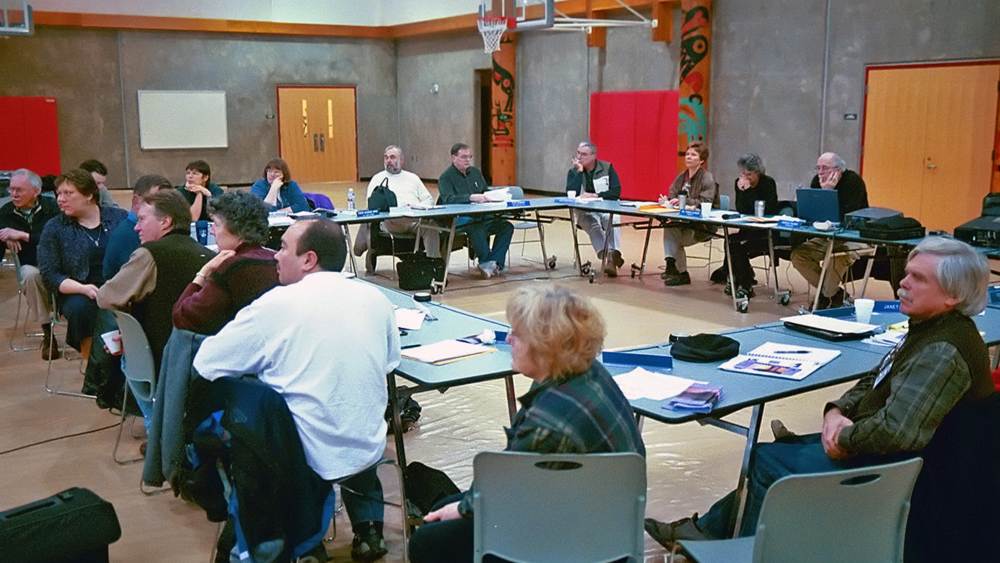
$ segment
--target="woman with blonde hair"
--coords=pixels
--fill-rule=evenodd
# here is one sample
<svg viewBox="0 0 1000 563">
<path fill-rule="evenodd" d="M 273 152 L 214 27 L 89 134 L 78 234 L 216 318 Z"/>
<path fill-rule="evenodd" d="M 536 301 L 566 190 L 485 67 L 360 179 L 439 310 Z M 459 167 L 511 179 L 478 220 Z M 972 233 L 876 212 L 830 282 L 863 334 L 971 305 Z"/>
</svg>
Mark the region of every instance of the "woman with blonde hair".
<svg viewBox="0 0 1000 563">
<path fill-rule="evenodd" d="M 603 319 L 587 298 L 575 294 L 562 286 L 523 286 L 512 295 L 507 304 L 507 318 L 512 326 L 507 340 L 511 347 L 512 368 L 533 380 L 532 388 L 519 399 L 523 407 L 515 415 L 511 428 L 506 429 L 508 451 L 543 453 L 590 453 L 633 452 L 646 454 L 630 405 L 598 358 L 606 332 Z M 410 561 L 415 562 L 471 561 L 473 549 L 472 494 L 468 491 L 445 499 L 423 519 L 428 523 L 417 529 L 410 542 Z"/>
</svg>

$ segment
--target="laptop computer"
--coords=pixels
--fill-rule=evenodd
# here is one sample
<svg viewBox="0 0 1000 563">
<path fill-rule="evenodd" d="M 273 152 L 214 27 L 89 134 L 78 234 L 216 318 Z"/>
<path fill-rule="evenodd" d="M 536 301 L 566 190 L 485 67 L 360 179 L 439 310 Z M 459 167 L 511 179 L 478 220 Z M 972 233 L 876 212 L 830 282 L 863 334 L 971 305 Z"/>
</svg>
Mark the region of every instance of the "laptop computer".
<svg viewBox="0 0 1000 563">
<path fill-rule="evenodd" d="M 796 192 L 797 208 L 797 216 L 811 223 L 825 221 L 840 222 L 838 192 L 832 189 L 798 188 Z"/>
</svg>

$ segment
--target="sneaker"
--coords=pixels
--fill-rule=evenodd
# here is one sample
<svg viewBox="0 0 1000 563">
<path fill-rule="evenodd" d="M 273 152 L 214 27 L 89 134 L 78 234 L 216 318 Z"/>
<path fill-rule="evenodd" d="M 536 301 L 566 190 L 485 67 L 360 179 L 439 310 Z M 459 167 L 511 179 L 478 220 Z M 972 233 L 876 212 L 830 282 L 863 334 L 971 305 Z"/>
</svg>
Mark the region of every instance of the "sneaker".
<svg viewBox="0 0 1000 563">
<path fill-rule="evenodd" d="M 688 517 L 668 523 L 649 518 L 644 519 L 644 530 L 658 543 L 669 550 L 673 549 L 674 543 L 680 540 L 709 540 L 713 538 L 703 532 L 696 526 L 695 522 L 698 516 L 696 512 L 692 517 Z"/>
<path fill-rule="evenodd" d="M 665 268 L 663 274 L 662 272 L 660 278 L 666 280 L 674 276 L 680 274 L 676 267 L 676 259 L 667 257 L 665 260 Z"/>
<path fill-rule="evenodd" d="M 614 263 L 617 268 L 621 268 L 625 263 L 622 255 L 620 251 L 616 249 L 612 249 L 612 259 Z"/>
<path fill-rule="evenodd" d="M 664 284 L 667 286 L 673 286 L 688 285 L 691 283 L 690 276 L 688 272 L 682 272 L 674 274 L 670 274 L 664 278 Z"/>
<path fill-rule="evenodd" d="M 351 551 L 351 556 L 352 560 L 366 562 L 374 561 L 385 556 L 388 552 L 383 535 L 372 525 L 368 530 L 360 534 L 355 534 L 352 544 Z"/>
<path fill-rule="evenodd" d="M 498 271 L 496 263 L 492 261 L 485 261 L 487 262 L 480 263 L 478 267 L 484 279 L 489 279 L 496 275 Z"/>
</svg>

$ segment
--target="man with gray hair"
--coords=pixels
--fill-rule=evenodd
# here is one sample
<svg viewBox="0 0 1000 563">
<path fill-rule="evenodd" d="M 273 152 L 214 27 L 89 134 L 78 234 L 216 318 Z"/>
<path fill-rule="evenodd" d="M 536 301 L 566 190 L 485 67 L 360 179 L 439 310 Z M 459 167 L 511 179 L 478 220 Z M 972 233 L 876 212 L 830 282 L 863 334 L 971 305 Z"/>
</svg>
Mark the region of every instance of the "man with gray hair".
<svg viewBox="0 0 1000 563">
<path fill-rule="evenodd" d="M 840 398 L 825 405 L 821 433 L 799 436 L 787 432 L 781 424 L 774 443 L 754 446 L 748 481 L 748 495 L 740 536 L 753 535 L 765 494 L 772 483 L 787 475 L 824 472 L 874 465 L 921 454 L 945 418 L 959 404 L 986 399 L 993 391 L 986 346 L 972 318 L 986 307 L 989 269 L 985 258 L 963 242 L 948 238 L 929 237 L 910 252 L 899 294 L 901 312 L 909 317 L 909 332 L 883 359 L 880 364 Z M 685 518 L 668 524 L 647 518 L 646 531 L 664 546 L 683 539 L 726 538 L 737 498 L 733 492 L 718 502 L 702 517 Z"/>
<path fill-rule="evenodd" d="M 856 251 L 867 246 L 861 243 L 835 243 L 830 264 L 822 281 L 820 277 L 828 243 L 826 238 L 810 238 L 793 249 L 791 259 L 793 266 L 820 293 L 818 309 L 834 308 L 842 305 L 846 294 L 840 286 L 843 277 L 851 266 L 859 257 Z M 866 186 L 862 178 L 852 170 L 847 169 L 845 161 L 836 153 L 828 152 L 819 156 L 816 167 L 817 174 L 812 178 L 810 187 L 816 189 L 834 189 L 838 192 L 839 208 L 839 221 L 843 223 L 845 214 L 868 207 Z"/>
<path fill-rule="evenodd" d="M 17 254 L 21 265 L 19 274 L 28 308 L 27 318 L 34 319 L 43 328 L 42 359 L 58 358 L 60 354 L 54 340 L 50 337 L 51 297 L 43 282 L 37 266 L 37 245 L 46 222 L 60 213 L 57 203 L 53 198 L 41 197 L 42 181 L 38 174 L 23 168 L 12 172 L 9 189 L 12 200 L 0 208 L 0 241 L 9 249 Z"/>
<path fill-rule="evenodd" d="M 370 199 L 378 186 L 385 186 L 395 196 L 397 205 L 402 207 L 415 206 L 431 207 L 435 200 L 417 175 L 403 169 L 404 157 L 402 149 L 396 145 L 388 145 L 384 151 L 384 169 L 373 176 L 368 185 L 366 197 Z M 399 218 L 381 221 L 380 229 L 390 234 L 407 234 L 419 236 L 428 257 L 440 257 L 440 238 L 438 230 L 420 228 L 420 220 L 412 218 Z M 374 271 L 374 257 L 370 253 L 365 266 L 371 265 L 370 271 Z"/>
<path fill-rule="evenodd" d="M 566 179 L 566 193 L 574 192 L 582 199 L 593 199 L 618 200 L 621 196 L 621 183 L 611 162 L 597 160 L 597 147 L 589 142 L 581 142 L 578 146 Z M 610 215 L 606 213 L 586 212 L 573 210 L 573 217 L 576 225 L 588 233 L 593 247 L 604 264 L 604 272 L 611 277 L 617 276 L 617 271 L 624 263 L 620 250 L 620 228 L 612 228 Z M 605 260 L 605 247 L 610 255 Z"/>
</svg>

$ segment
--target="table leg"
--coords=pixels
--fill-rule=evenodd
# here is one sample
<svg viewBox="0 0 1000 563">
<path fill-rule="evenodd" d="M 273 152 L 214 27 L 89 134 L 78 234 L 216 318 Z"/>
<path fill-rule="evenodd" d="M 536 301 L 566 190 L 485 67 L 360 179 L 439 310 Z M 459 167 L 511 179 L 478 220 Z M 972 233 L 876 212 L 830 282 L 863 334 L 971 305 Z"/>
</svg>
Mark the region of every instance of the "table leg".
<svg viewBox="0 0 1000 563">
<path fill-rule="evenodd" d="M 733 514 L 733 538 L 737 537 L 745 510 L 746 500 L 746 481 L 748 474 L 752 451 L 758 439 L 764 408 L 764 404 L 758 404 L 752 408 L 750 419 L 747 429 L 746 442 L 736 489 L 736 493 L 738 501 L 737 509 Z"/>
<path fill-rule="evenodd" d="M 391 415 L 391 423 L 395 430 L 393 433 L 395 445 L 397 461 L 401 468 L 406 468 L 406 459 L 399 405 L 398 389 L 394 372 L 390 372 L 387 376 L 388 395 L 388 399 Z"/>
<path fill-rule="evenodd" d="M 513 376 L 509 375 L 504 378 L 506 391 L 506 395 L 509 418 L 512 426 L 517 409 L 516 396 L 514 384 L 513 380 Z"/>
<path fill-rule="evenodd" d="M 739 312 L 746 312 L 746 308 L 741 308 L 740 301 L 737 296 L 737 289 L 732 264 L 731 254 L 729 251 L 730 246 L 729 231 L 728 225 L 723 225 L 723 229 L 725 253 L 726 260 L 732 299 L 734 308 Z"/>
<path fill-rule="evenodd" d="M 819 284 L 816 289 L 816 294 L 814 298 L 814 302 L 810 311 L 815 312 L 818 306 L 819 300 L 822 293 L 822 287 L 825 279 L 825 275 L 828 269 L 831 259 L 835 240 L 832 236 L 828 242 L 828 246 L 824 257 L 819 279 Z"/>
<path fill-rule="evenodd" d="M 575 219 L 576 209 L 569 209 L 570 221 L 576 264 L 581 276 L 585 276 L 583 269 L 583 264 L 579 249 L 579 245 L 578 238 L 576 218 Z"/>
<path fill-rule="evenodd" d="M 443 294 L 445 290 L 452 251 L 456 230 L 456 223 L 459 216 L 453 216 L 451 219 L 448 241 L 445 252 L 443 257 L 444 261 L 444 273 L 441 282 L 432 282 L 432 290 L 436 290 L 437 294 Z"/>
<path fill-rule="evenodd" d="M 549 269 L 549 261 L 545 245 L 544 230 L 542 220 L 538 211 L 534 211 L 534 216 L 538 232 L 543 261 L 546 269 Z M 523 245 L 522 247 L 522 255 L 523 253 Z"/>
<path fill-rule="evenodd" d="M 350 229 L 349 225 L 345 223 L 343 226 L 344 233 L 346 241 L 347 251 L 350 261 L 352 274 L 353 273 L 358 277 L 358 272 L 355 257 L 353 251 L 352 252 L 353 247 Z"/>
</svg>

